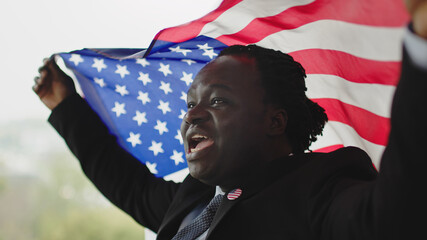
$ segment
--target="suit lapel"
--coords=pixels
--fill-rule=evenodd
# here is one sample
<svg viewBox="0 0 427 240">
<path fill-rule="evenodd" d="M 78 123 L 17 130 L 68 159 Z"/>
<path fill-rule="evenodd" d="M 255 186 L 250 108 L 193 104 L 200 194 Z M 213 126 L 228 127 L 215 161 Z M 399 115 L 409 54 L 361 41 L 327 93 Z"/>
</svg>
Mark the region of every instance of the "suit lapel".
<svg viewBox="0 0 427 240">
<path fill-rule="evenodd" d="M 257 168 L 258 172 L 253 176 L 257 176 L 256 178 L 248 177 L 249 180 L 244 183 L 239 187 L 235 187 L 241 189 L 242 191 L 241 195 L 237 198 L 233 200 L 230 200 L 227 198 L 228 192 L 224 195 L 223 199 L 212 222 L 206 239 L 209 239 L 209 237 L 215 230 L 221 222 L 224 217 L 240 202 L 244 200 L 261 191 L 268 185 L 275 181 L 282 176 L 295 169 L 299 165 L 306 163 L 306 159 L 304 154 L 299 155 L 278 159 L 274 161 L 262 168 Z"/>
<path fill-rule="evenodd" d="M 211 232 L 213 232 L 218 225 L 221 221 L 227 214 L 240 200 L 244 198 L 244 195 L 242 191 L 242 195 L 238 198 L 234 200 L 229 200 L 227 197 L 228 193 L 224 194 L 222 201 L 217 211 L 209 229 L 208 235 L 207 235 L 206 239 L 208 239 Z"/>
<path fill-rule="evenodd" d="M 242 185 L 242 187 L 233 189 L 231 191 L 236 189 L 240 189 L 242 192 L 240 196 L 234 199 L 229 199 L 227 195 L 231 192 L 230 191 L 224 194 L 223 199 L 216 213 L 209 229 L 209 231 L 206 239 L 209 239 L 209 235 L 213 232 L 214 232 L 216 228 L 220 223 L 222 220 L 229 212 L 234 207 L 240 202 L 245 200 L 246 199 L 259 191 L 262 186 L 264 186 L 265 181 L 259 181 L 258 180 L 257 185 L 250 187 L 246 185 Z"/>
<path fill-rule="evenodd" d="M 212 222 L 208 232 L 207 239 L 215 230 L 221 222 L 224 217 L 240 202 L 261 191 L 267 185 L 273 182 L 281 176 L 286 175 L 289 171 L 294 170 L 297 166 L 305 163 L 305 159 L 304 155 L 283 158 L 272 162 L 263 168 L 258 168 L 257 174 L 252 176 L 257 176 L 256 178 L 250 177 L 246 178 L 249 179 L 239 187 L 242 191 L 242 194 L 236 199 L 230 201 L 227 197 L 228 191 L 224 196 L 222 201 Z M 162 224 L 159 229 L 157 239 L 171 239 L 176 233 L 184 217 L 199 204 L 203 202 L 209 202 L 215 194 L 215 187 L 206 185 L 195 179 L 190 176 L 188 176 L 184 181 L 175 196 L 174 199 L 165 216 Z"/>
</svg>

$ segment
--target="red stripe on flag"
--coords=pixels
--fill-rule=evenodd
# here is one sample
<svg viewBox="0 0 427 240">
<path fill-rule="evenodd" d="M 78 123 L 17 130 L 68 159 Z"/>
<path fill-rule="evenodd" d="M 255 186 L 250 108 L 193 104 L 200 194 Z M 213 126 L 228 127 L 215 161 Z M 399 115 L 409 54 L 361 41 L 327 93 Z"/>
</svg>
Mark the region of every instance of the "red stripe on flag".
<svg viewBox="0 0 427 240">
<path fill-rule="evenodd" d="M 335 75 L 355 83 L 370 83 L 396 86 L 399 78 L 400 68 L 400 62 L 384 61 L 378 61 L 361 58 L 344 52 L 333 50 L 311 49 L 289 53 L 294 59 L 302 64 L 306 70 L 306 74 L 322 74 Z"/>
<path fill-rule="evenodd" d="M 288 29 L 294 29 L 311 22 L 328 19 L 372 26 L 395 27 L 400 27 L 406 24 L 409 19 L 408 15 L 404 9 L 406 9 L 401 1 L 377 0 L 373 1 L 369 0 L 363 0 L 351 1 L 351 5 L 346 1 L 319 0 L 307 5 L 299 6 L 290 8 L 276 15 L 268 17 L 255 19 L 239 32 L 232 34 L 220 36 L 216 39 L 227 45 L 240 44 L 244 45 L 258 42 L 270 35 L 277 32 Z M 377 14 L 380 10 L 381 14 Z"/>
<path fill-rule="evenodd" d="M 161 31 L 155 36 L 154 40 L 160 40 L 174 42 L 180 42 L 185 41 L 198 36 L 200 32 L 206 24 L 213 21 L 223 13 L 237 4 L 244 0 L 231 0 L 229 1 L 223 1 L 218 8 L 201 18 L 193 21 L 189 23 L 178 26 L 165 29 Z"/>
<path fill-rule="evenodd" d="M 389 118 L 382 117 L 361 108 L 348 104 L 342 102 L 336 99 L 311 99 L 316 102 L 324 108 L 325 108 L 329 121 L 335 121 L 343 123 L 348 125 L 352 127 L 359 135 L 359 136 L 372 143 L 385 146 L 387 144 L 389 131 L 390 131 L 390 123 Z"/>
<path fill-rule="evenodd" d="M 340 148 L 344 147 L 344 145 L 340 144 L 336 144 L 338 145 L 333 145 L 321 148 L 314 150 L 312 151 L 315 152 L 319 152 L 326 153 L 334 151 Z"/>
</svg>

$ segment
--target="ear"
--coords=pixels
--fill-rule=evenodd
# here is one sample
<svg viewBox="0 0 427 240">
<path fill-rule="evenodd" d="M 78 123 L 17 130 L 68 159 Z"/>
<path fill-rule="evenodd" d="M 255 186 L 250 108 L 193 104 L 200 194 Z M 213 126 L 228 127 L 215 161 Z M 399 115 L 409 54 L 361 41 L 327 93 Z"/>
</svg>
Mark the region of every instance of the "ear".
<svg viewBox="0 0 427 240">
<path fill-rule="evenodd" d="M 272 110 L 270 117 L 270 125 L 268 131 L 268 135 L 271 136 L 275 136 L 284 135 L 287 124 L 288 119 L 287 112 L 283 109 L 279 108 L 277 109 Z"/>
</svg>

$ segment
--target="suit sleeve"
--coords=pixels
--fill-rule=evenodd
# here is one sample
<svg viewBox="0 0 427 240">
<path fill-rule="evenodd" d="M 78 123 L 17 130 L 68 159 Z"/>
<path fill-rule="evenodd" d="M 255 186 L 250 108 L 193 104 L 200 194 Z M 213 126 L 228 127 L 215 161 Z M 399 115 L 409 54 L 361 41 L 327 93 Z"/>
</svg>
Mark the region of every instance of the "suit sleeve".
<svg viewBox="0 0 427 240">
<path fill-rule="evenodd" d="M 381 168 L 375 191 L 376 208 L 378 213 L 376 224 L 381 231 L 377 234 L 383 239 L 427 239 L 427 233 L 424 228 L 427 224 L 426 218 L 427 214 L 427 173 L 427 158 L 422 151 L 427 145 L 426 135 L 427 131 L 426 123 L 427 109 L 426 105 L 427 81 L 427 71 L 416 66 L 404 48 L 403 55 L 401 79 L 397 87 L 393 102 L 391 121 L 392 126 L 387 147 L 382 158 Z"/>
<path fill-rule="evenodd" d="M 401 77 L 395 93 L 392 106 L 391 129 L 389 140 L 381 161 L 380 171 L 375 181 L 364 181 L 348 179 L 340 179 L 334 186 L 339 192 L 328 207 L 326 216 L 323 223 L 322 239 L 334 239 L 338 240 L 351 239 L 382 239 L 386 240 L 401 239 L 427 239 L 425 228 L 427 224 L 427 158 L 423 152 L 423 148 L 427 147 L 427 109 L 426 105 L 427 81 L 427 72 L 414 63 L 403 48 L 403 55 Z"/>
<path fill-rule="evenodd" d="M 51 124 L 65 140 L 68 146 L 75 156 L 79 159 L 82 169 L 87 176 L 104 195 L 114 204 L 133 217 L 136 221 L 155 232 L 157 231 L 164 216 L 179 186 L 177 183 L 165 181 L 152 175 L 145 165 L 136 159 L 129 153 L 119 146 L 116 140 L 115 136 L 111 135 L 105 125 L 97 115 L 79 95 L 75 94 L 67 98 L 54 109 L 48 120 Z"/>
</svg>

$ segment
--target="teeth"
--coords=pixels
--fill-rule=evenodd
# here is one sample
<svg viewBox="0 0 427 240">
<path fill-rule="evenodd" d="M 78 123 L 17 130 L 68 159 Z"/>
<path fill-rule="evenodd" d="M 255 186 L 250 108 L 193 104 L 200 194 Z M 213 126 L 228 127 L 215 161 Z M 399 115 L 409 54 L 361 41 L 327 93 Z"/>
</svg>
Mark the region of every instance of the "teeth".
<svg viewBox="0 0 427 240">
<path fill-rule="evenodd" d="M 199 143 L 205 140 L 210 139 L 208 137 L 203 135 L 197 134 L 196 134 L 190 138 L 192 139 L 190 140 L 194 141 L 194 145 L 197 145 Z M 202 148 L 198 147 L 193 146 L 195 147 L 194 148 L 190 148 L 190 151 L 191 153 L 196 152 L 202 150 Z M 195 143 L 197 142 L 197 144 Z"/>
<path fill-rule="evenodd" d="M 196 152 L 200 150 L 200 148 L 194 148 L 190 149 L 190 151 L 191 153 Z"/>
<path fill-rule="evenodd" d="M 198 134 L 194 135 L 191 139 L 195 140 L 196 139 L 207 139 L 208 137 Z"/>
<path fill-rule="evenodd" d="M 194 148 L 190 149 L 190 151 L 191 153 L 196 152 L 202 149 L 200 148 Z"/>
</svg>

